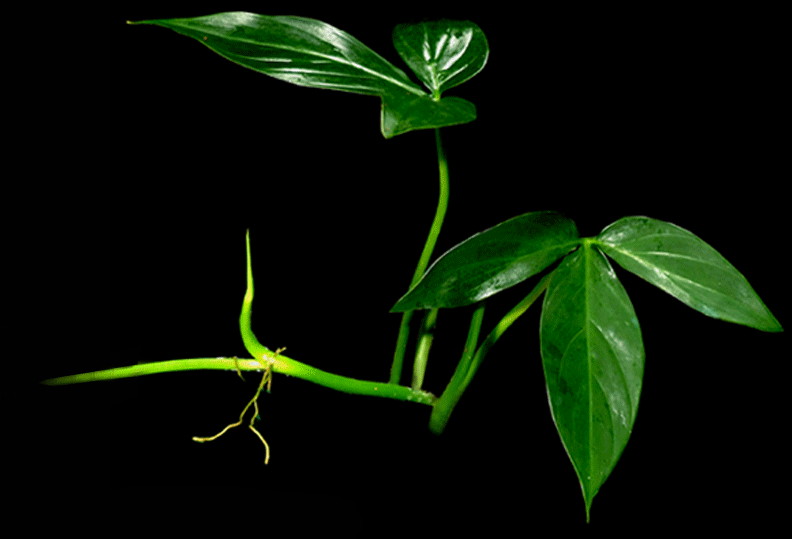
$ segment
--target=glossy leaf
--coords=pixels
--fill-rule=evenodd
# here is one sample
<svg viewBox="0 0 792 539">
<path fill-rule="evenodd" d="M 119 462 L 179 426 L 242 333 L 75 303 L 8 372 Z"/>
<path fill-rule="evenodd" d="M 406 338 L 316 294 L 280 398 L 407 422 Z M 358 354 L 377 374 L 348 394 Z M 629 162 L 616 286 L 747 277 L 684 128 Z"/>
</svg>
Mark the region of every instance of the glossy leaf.
<svg viewBox="0 0 792 539">
<path fill-rule="evenodd" d="M 626 217 L 605 228 L 598 238 L 598 242 L 606 253 L 621 266 L 664 290 L 693 308 L 709 316 L 767 331 L 782 331 L 781 326 L 743 276 L 728 261 L 709 245 L 690 232 L 670 223 L 645 217 Z"/>
<path fill-rule="evenodd" d="M 489 50 L 486 38 L 480 28 L 471 21 L 437 21 L 398 25 L 393 34 L 394 45 L 402 58 L 435 97 L 439 97 L 443 91 L 463 83 L 482 70 L 487 61 Z"/>
<path fill-rule="evenodd" d="M 565 258 L 554 272 L 545 297 L 541 321 L 541 352 L 549 401 L 554 422 L 581 484 L 588 516 L 593 498 L 612 471 L 628 441 L 636 417 L 644 370 L 644 350 L 638 321 L 629 298 L 604 255 L 585 239 L 581 248 Z"/>
<path fill-rule="evenodd" d="M 436 102 L 428 96 L 416 96 L 412 94 L 403 94 L 399 96 L 384 96 L 381 120 L 381 131 L 388 138 L 400 134 L 419 129 L 434 128 L 466 123 L 476 119 L 476 108 L 471 102 L 455 97 L 448 97 Z"/>
<path fill-rule="evenodd" d="M 332 26 L 317 20 L 290 16 L 267 16 L 241 12 L 230 12 L 194 18 L 143 21 L 139 24 L 151 24 L 165 27 L 197 40 L 222 56 L 238 64 L 264 74 L 301 86 L 380 96 L 382 100 L 381 131 L 386 138 L 413 130 L 439 127 L 469 122 L 475 118 L 475 106 L 461 99 L 435 101 L 402 71 L 350 35 Z"/>
<path fill-rule="evenodd" d="M 555 211 L 528 213 L 508 220 L 492 228 L 471 237 L 446 252 L 430 267 L 421 279 L 390 311 L 394 312 L 468 305 L 497 293 L 537 274 L 570 251 L 578 242 L 578 234 L 573 221 Z"/>
</svg>

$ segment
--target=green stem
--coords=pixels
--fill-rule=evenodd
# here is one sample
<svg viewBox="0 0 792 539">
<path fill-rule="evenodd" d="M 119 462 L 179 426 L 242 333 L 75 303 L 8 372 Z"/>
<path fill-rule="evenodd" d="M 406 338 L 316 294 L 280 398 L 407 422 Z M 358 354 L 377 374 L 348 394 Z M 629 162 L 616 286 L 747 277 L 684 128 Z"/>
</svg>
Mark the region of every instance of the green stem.
<svg viewBox="0 0 792 539">
<path fill-rule="evenodd" d="M 463 354 L 452 377 L 447 386 L 445 394 L 457 388 L 463 381 L 469 370 L 475 354 L 485 309 L 485 301 L 479 301 L 472 316 Z"/>
<path fill-rule="evenodd" d="M 153 362 L 148 362 L 130 366 L 115 368 L 92 372 L 47 379 L 40 383 L 51 386 L 67 385 L 90 382 L 120 379 L 169 372 L 176 372 L 194 370 L 222 370 L 235 371 L 237 363 L 240 370 L 250 371 L 255 370 L 263 370 L 260 361 L 250 359 L 216 358 L 195 358 Z"/>
<path fill-rule="evenodd" d="M 440 135 L 439 127 L 435 132 L 435 136 L 438 158 L 440 189 L 438 204 L 427 240 L 410 284 L 410 289 L 418 282 L 423 275 L 430 260 L 445 217 L 448 204 L 449 192 L 449 183 L 448 166 Z M 403 314 L 396 345 L 389 383 L 396 384 L 400 382 L 409 334 L 409 327 L 414 311 L 408 311 Z M 419 377 L 423 380 L 423 373 L 426 367 L 426 356 L 421 360 L 415 359 L 423 364 Z"/>
<path fill-rule="evenodd" d="M 117 379 L 166 372 L 209 369 L 214 370 L 263 370 L 267 362 L 271 364 L 272 371 L 296 377 L 336 390 L 352 394 L 367 395 L 428 404 L 432 404 L 436 398 L 430 393 L 403 386 L 378 382 L 358 380 L 326 372 L 272 351 L 258 342 L 251 328 L 252 303 L 254 295 L 249 236 L 249 231 L 246 237 L 247 259 L 247 288 L 240 317 L 240 331 L 246 348 L 255 359 L 213 358 L 201 358 L 148 363 L 50 379 L 41 382 L 47 385 L 61 385 L 103 380 Z"/>
<path fill-rule="evenodd" d="M 409 338 L 409 328 L 414 311 L 408 311 L 403 313 L 398 334 L 395 352 L 390 374 L 389 383 L 398 385 L 400 381 L 403 368 L 403 362 Z"/>
<path fill-rule="evenodd" d="M 506 314 L 486 338 L 470 361 L 465 361 L 465 357 L 461 360 L 447 388 L 435 402 L 430 420 L 430 430 L 436 434 L 442 433 L 455 406 L 472 380 L 484 357 L 501 336 L 540 296 L 548 286 L 552 273 L 542 278 L 528 295 L 518 304 Z M 475 320 L 470 324 L 472 332 Z"/>
<path fill-rule="evenodd" d="M 435 308 L 427 311 L 424 317 L 415 357 L 412 384 L 413 389 L 420 389 L 422 386 L 428 358 L 429 351 L 434 338 L 434 329 L 439 309 Z"/>
<path fill-rule="evenodd" d="M 431 393 L 420 391 L 404 386 L 399 386 L 378 382 L 366 381 L 345 377 L 320 370 L 280 354 L 276 358 L 274 354 L 268 360 L 272 361 L 272 371 L 293 376 L 336 390 L 352 394 L 375 396 L 432 405 L 434 397 Z M 215 370 L 236 371 L 237 365 L 241 371 L 263 371 L 262 361 L 255 359 L 213 358 L 194 358 L 147 363 L 49 379 L 40 382 L 45 385 L 55 386 L 134 377 L 159 373 L 198 370 Z"/>
</svg>

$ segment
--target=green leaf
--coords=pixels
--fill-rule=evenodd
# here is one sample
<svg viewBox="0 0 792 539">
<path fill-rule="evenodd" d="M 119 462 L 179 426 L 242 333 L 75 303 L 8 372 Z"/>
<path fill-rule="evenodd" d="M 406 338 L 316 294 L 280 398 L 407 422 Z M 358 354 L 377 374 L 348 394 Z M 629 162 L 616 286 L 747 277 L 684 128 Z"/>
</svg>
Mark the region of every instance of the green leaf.
<svg viewBox="0 0 792 539">
<path fill-rule="evenodd" d="M 403 94 L 399 96 L 384 96 L 381 120 L 381 130 L 386 138 L 414 130 L 441 127 L 470 122 L 476 118 L 476 109 L 473 104 L 460 98 L 452 97 L 445 98 L 438 102 L 427 96 L 416 96 L 412 94 Z"/>
<path fill-rule="evenodd" d="M 395 312 L 444 307 L 456 307 L 471 304 L 497 293 L 537 274 L 571 250 L 578 242 L 578 234 L 573 221 L 556 212 L 545 211 L 524 214 L 506 221 L 492 228 L 471 237 L 446 252 L 430 267 L 421 279 L 390 311 Z"/>
<path fill-rule="evenodd" d="M 709 316 L 771 332 L 783 331 L 781 326 L 743 276 L 728 261 L 709 245 L 690 232 L 670 223 L 645 217 L 627 217 L 617 221 L 603 230 L 596 240 L 603 250 L 621 266 L 667 292 L 693 308 Z"/>
<path fill-rule="evenodd" d="M 583 246 L 563 260 L 553 274 L 545 297 L 541 321 L 541 353 L 552 417 L 581 484 L 588 518 L 592 500 L 613 469 L 628 441 L 636 416 L 642 384 L 644 364 L 644 351 L 640 329 L 632 304 L 604 255 L 587 240 L 583 240 Z"/>
<path fill-rule="evenodd" d="M 381 124 L 382 133 L 386 138 L 415 129 L 433 128 L 469 122 L 475 118 L 475 106 L 461 100 L 451 102 L 433 100 L 402 71 L 350 35 L 332 26 L 317 20 L 290 16 L 267 16 L 241 12 L 229 12 L 195 18 L 142 21 L 136 24 L 150 24 L 165 27 L 197 40 L 225 58 L 250 69 L 297 85 L 315 88 L 330 89 L 381 97 L 383 102 Z"/>
<path fill-rule="evenodd" d="M 288 16 L 267 16 L 242 12 L 229 12 L 193 18 L 143 21 L 139 24 L 153 24 L 168 28 L 186 36 L 194 38 L 222 56 L 242 66 L 300 86 L 333 89 L 369 95 L 379 95 L 400 90 L 419 95 L 425 95 L 404 73 L 350 35 L 318 20 Z"/>
<path fill-rule="evenodd" d="M 442 92 L 466 81 L 482 70 L 487 61 L 489 50 L 486 38 L 480 28 L 472 22 L 444 20 L 414 24 L 403 24 L 396 27 L 393 34 L 393 41 L 398 53 L 434 96 L 439 98 Z"/>
</svg>

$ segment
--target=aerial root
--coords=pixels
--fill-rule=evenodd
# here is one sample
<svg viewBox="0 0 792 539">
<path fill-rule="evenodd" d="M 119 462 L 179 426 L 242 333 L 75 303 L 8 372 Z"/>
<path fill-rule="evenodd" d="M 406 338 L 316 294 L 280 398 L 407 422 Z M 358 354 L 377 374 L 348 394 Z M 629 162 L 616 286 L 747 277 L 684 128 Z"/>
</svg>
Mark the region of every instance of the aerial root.
<svg viewBox="0 0 792 539">
<path fill-rule="evenodd" d="M 254 413 L 250 420 L 249 427 L 263 443 L 266 451 L 264 464 L 267 465 L 270 457 L 270 449 L 268 444 L 262 435 L 258 432 L 254 426 L 254 422 L 259 415 L 257 400 L 266 382 L 268 394 L 270 392 L 272 379 L 272 367 L 277 356 L 287 348 L 279 348 L 272 357 L 266 359 L 266 367 L 260 384 L 253 398 L 249 401 L 240 414 L 239 421 L 225 427 L 222 431 L 215 435 L 210 437 L 192 437 L 193 440 L 201 443 L 215 440 L 221 436 L 230 429 L 239 426 L 243 423 L 244 415 L 252 404 L 254 407 Z M 239 376 L 243 379 L 238 363 L 237 358 L 234 357 L 236 369 Z"/>
<path fill-rule="evenodd" d="M 245 381 L 243 376 L 242 375 L 240 368 L 239 369 L 238 359 L 235 355 L 233 358 L 234 360 L 237 373 L 242 380 Z"/>
</svg>

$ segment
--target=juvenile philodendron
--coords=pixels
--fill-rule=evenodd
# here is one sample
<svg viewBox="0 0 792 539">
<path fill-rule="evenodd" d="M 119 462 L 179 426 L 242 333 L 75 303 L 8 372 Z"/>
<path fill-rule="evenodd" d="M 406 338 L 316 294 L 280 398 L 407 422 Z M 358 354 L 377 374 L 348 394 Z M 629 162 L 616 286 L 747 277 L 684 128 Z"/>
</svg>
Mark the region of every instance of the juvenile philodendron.
<svg viewBox="0 0 792 539">
<path fill-rule="evenodd" d="M 423 129 L 434 129 L 439 164 L 440 196 L 434 220 L 408 290 L 390 309 L 403 314 L 388 381 L 366 381 L 324 372 L 261 344 L 251 330 L 251 310 L 254 294 L 250 233 L 247 237 L 247 288 L 240 317 L 241 337 L 251 358 L 200 358 L 150 363 L 44 380 L 50 386 L 188 370 L 264 371 L 258 389 L 236 421 L 214 436 L 193 438 L 201 443 L 214 440 L 230 428 L 242 425 L 251 405 L 258 416 L 257 396 L 278 372 L 348 393 L 415 402 L 432 408 L 429 429 L 440 435 L 481 363 L 505 331 L 544 293 L 540 326 L 540 351 L 552 417 L 580 481 L 588 520 L 592 500 L 617 463 L 629 439 L 636 417 L 644 373 L 644 345 L 638 319 L 627 292 L 613 271 L 612 261 L 707 316 L 769 332 L 781 332 L 781 326 L 739 271 L 699 237 L 675 224 L 640 216 L 621 218 L 594 237 L 580 238 L 574 221 L 555 211 L 530 212 L 512 218 L 468 238 L 429 263 L 447 210 L 449 177 L 439 129 L 475 120 L 476 106 L 459 97 L 443 97 L 443 93 L 477 75 L 486 65 L 490 49 L 481 28 L 468 21 L 444 21 L 399 25 L 392 34 L 396 51 L 419 82 L 347 33 L 314 19 L 234 12 L 187 19 L 154 20 L 139 22 L 175 30 L 239 65 L 296 85 L 378 96 L 382 101 L 380 129 L 385 139 Z M 422 389 L 435 322 L 443 309 L 474 305 L 462 356 L 443 394 L 436 396 Z M 486 299 L 533 277 L 538 282 L 485 337 L 480 335 Z M 412 318 L 418 312 L 423 318 L 413 361 L 412 384 L 400 385 Z M 270 448 L 251 420 L 248 426 L 264 443 L 268 462 Z"/>
</svg>

